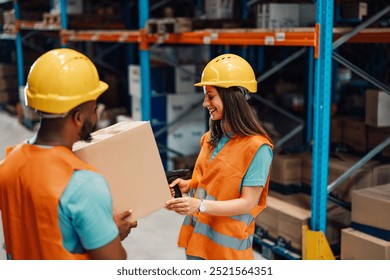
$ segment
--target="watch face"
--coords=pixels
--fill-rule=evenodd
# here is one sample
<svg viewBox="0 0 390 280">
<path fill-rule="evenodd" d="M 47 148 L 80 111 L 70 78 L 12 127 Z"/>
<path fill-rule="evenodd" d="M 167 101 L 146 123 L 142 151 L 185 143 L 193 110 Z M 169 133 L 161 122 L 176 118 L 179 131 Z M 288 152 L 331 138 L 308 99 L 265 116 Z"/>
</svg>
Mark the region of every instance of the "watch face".
<svg viewBox="0 0 390 280">
<path fill-rule="evenodd" d="M 202 200 L 199 207 L 199 211 L 202 212 L 204 212 L 206 209 L 206 207 L 203 201 Z"/>
</svg>

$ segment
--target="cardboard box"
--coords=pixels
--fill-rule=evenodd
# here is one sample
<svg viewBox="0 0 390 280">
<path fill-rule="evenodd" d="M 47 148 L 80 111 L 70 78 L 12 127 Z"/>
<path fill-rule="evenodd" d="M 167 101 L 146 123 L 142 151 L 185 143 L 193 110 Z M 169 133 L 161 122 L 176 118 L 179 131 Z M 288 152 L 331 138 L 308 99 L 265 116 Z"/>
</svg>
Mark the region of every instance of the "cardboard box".
<svg viewBox="0 0 390 280">
<path fill-rule="evenodd" d="M 207 114 L 205 109 L 203 108 L 202 103 L 204 98 L 204 94 L 198 93 L 186 94 L 173 94 L 167 95 L 167 104 L 166 111 L 168 124 L 179 119 L 184 119 L 179 123 L 183 124 L 187 121 L 197 121 L 206 123 L 207 120 L 206 117 Z"/>
<path fill-rule="evenodd" d="M 295 27 L 299 27 L 299 4 L 274 3 L 269 3 L 267 4 L 258 4 L 263 6 L 257 6 L 257 28 L 272 28 Z"/>
<path fill-rule="evenodd" d="M 302 154 L 301 159 L 302 157 L 302 162 L 301 169 L 302 169 L 301 173 L 302 183 L 306 185 L 311 186 L 312 182 L 312 155 L 309 151 L 309 153 Z"/>
<path fill-rule="evenodd" d="M 131 100 L 131 116 L 134 121 L 142 121 L 142 110 L 141 99 L 140 97 L 133 95 L 135 96 L 130 96 Z"/>
<path fill-rule="evenodd" d="M 356 118 L 346 118 L 345 120 L 344 118 L 343 133 L 343 143 L 347 145 L 357 152 L 363 152 L 363 153 L 367 151 L 367 127 L 364 121 L 360 119 Z"/>
<path fill-rule="evenodd" d="M 0 91 L 13 90 L 17 91 L 18 87 L 18 82 L 17 78 L 11 78 L 3 77 L 5 78 L 0 78 Z"/>
<path fill-rule="evenodd" d="M 311 27 L 315 26 L 316 22 L 316 4 L 314 3 L 299 3 L 299 26 L 302 27 Z"/>
<path fill-rule="evenodd" d="M 367 129 L 368 137 L 367 135 L 368 141 L 368 149 L 371 150 L 379 144 L 386 140 L 390 135 L 390 127 L 378 127 L 368 126 L 368 131 Z M 382 153 L 382 156 L 386 157 L 390 157 L 390 145 L 389 145 L 383 149 L 381 153 Z"/>
<path fill-rule="evenodd" d="M 376 146 L 384 141 L 389 137 L 390 137 L 390 127 L 378 127 L 368 126 L 367 132 L 368 148 L 369 149 L 371 150 L 372 149 Z M 390 146 L 389 146 L 384 149 L 385 151 L 386 149 L 390 151 Z"/>
<path fill-rule="evenodd" d="M 233 17 L 233 0 L 209 0 L 204 2 L 205 6 L 206 18 L 209 19 L 232 19 Z"/>
<path fill-rule="evenodd" d="M 365 107 L 365 123 L 372 126 L 379 127 L 390 127 L 390 95 L 385 92 L 376 90 L 366 90 Z"/>
<path fill-rule="evenodd" d="M 330 121 L 330 142 L 333 143 L 340 143 L 342 142 L 343 128 L 343 118 L 341 117 L 332 117 Z"/>
<path fill-rule="evenodd" d="M 383 240 L 359 231 L 352 228 L 346 228 L 342 230 L 341 243 L 341 260 L 390 260 L 390 242 Z"/>
<path fill-rule="evenodd" d="M 302 225 L 308 225 L 311 215 L 311 211 L 302 207 L 295 205 L 276 197 L 268 195 L 267 200 L 267 208 L 256 218 L 255 223 L 267 231 L 271 237 L 275 238 L 280 236 L 295 249 L 300 250 L 302 246 Z"/>
<path fill-rule="evenodd" d="M 83 1 L 77 0 L 67 0 L 66 3 L 66 10 L 67 14 L 82 14 L 83 12 Z M 53 7 L 52 11 L 50 12 L 55 13 L 55 12 L 59 13 L 61 9 L 60 0 L 54 0 Z"/>
<path fill-rule="evenodd" d="M 275 155 L 272 162 L 272 167 L 271 180 L 274 182 L 285 185 L 301 185 L 301 166 L 302 158 L 297 155 L 287 154 L 285 155 Z"/>
<path fill-rule="evenodd" d="M 382 185 L 390 183 L 390 164 L 382 164 L 377 166 L 376 165 L 373 169 L 372 180 L 372 185 L 375 186 Z"/>
<path fill-rule="evenodd" d="M 339 244 L 341 239 L 341 229 L 351 226 L 351 218 L 350 211 L 332 202 L 327 202 L 327 214 L 326 233 L 326 237 L 330 245 Z M 273 197 L 277 198 L 297 207 L 304 209 L 311 212 L 311 196 L 303 193 L 285 195 L 272 191 L 270 191 L 269 197 Z M 274 215 L 276 220 L 279 216 Z M 300 226 L 299 224 L 294 226 Z M 286 235 L 282 237 L 286 238 Z M 263 220 L 266 218 L 262 218 Z"/>
<path fill-rule="evenodd" d="M 173 86 L 174 72 L 172 67 L 151 65 L 150 70 L 150 85 L 151 95 L 171 93 L 174 91 Z M 135 96 L 141 98 L 142 85 L 141 82 L 141 69 L 140 65 L 130 64 L 128 67 L 128 94 L 131 96 Z"/>
<path fill-rule="evenodd" d="M 16 64 L 8 64 L 0 63 L 0 77 L 11 77 L 16 79 L 17 77 L 17 69 Z"/>
<path fill-rule="evenodd" d="M 268 206 L 256 217 L 255 221 L 256 225 L 260 227 L 264 231 L 267 236 L 271 238 L 276 240 L 277 239 L 279 234 L 278 231 L 278 209 L 272 206 L 274 198 L 270 196 L 269 195 Z"/>
<path fill-rule="evenodd" d="M 93 139 L 90 143 L 82 142 L 76 142 L 73 148 L 76 155 L 96 168 L 106 179 L 110 187 L 113 201 L 113 208 L 116 213 L 132 209 L 133 213 L 131 217 L 132 220 L 137 220 L 165 207 L 165 202 L 171 198 L 170 192 L 162 163 L 152 130 L 149 122 L 122 122 L 97 131 L 92 134 Z"/>
<path fill-rule="evenodd" d="M 283 210 L 279 212 L 278 223 L 278 229 L 279 235 L 285 239 L 294 248 L 300 250 L 302 249 L 302 227 L 309 224 L 311 216 L 311 211 L 307 209 L 290 204 L 285 202 L 284 204 L 280 205 Z"/>
<path fill-rule="evenodd" d="M 348 2 L 342 2 L 341 5 L 341 11 L 342 18 L 347 19 L 359 19 L 359 20 L 363 19 L 363 17 L 367 15 L 368 11 L 368 7 L 367 2 L 354 2 L 350 1 Z"/>
<path fill-rule="evenodd" d="M 352 204 L 351 217 L 352 221 L 361 224 L 385 230 L 390 231 L 390 221 L 389 217 L 390 209 L 390 184 L 385 184 L 387 185 L 382 185 L 355 191 L 352 192 Z"/>
<path fill-rule="evenodd" d="M 194 93 L 197 89 L 193 86 L 196 82 L 195 76 L 196 72 L 196 65 L 181 65 L 181 67 L 175 67 L 175 92 L 178 93 Z"/>
<path fill-rule="evenodd" d="M 379 164 L 377 161 L 370 161 L 356 171 L 340 185 L 333 190 L 332 193 L 334 195 L 342 201 L 351 202 L 351 192 L 354 190 L 366 188 L 372 186 L 372 172 L 374 167 Z M 345 158 L 335 158 L 331 157 L 329 158 L 328 173 L 328 184 L 329 184 L 336 180 L 356 163 L 360 159 L 352 156 L 349 159 Z"/>
</svg>

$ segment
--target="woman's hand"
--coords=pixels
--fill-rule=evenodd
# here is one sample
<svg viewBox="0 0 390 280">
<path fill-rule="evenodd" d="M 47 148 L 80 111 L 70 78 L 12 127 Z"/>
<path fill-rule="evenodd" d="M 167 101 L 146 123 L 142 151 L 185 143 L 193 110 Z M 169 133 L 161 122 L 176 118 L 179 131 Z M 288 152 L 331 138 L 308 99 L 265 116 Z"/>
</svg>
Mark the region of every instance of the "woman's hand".
<svg viewBox="0 0 390 280">
<path fill-rule="evenodd" d="M 172 197 L 176 196 L 175 195 L 174 187 L 177 185 L 179 186 L 181 193 L 188 193 L 190 181 L 191 181 L 190 179 L 184 180 L 186 179 L 177 178 L 169 185 L 171 192 Z"/>
<path fill-rule="evenodd" d="M 199 207 L 200 203 L 200 200 L 195 198 L 189 197 L 181 197 L 183 198 L 178 198 L 172 199 L 166 202 L 166 204 L 165 208 L 169 210 L 174 211 L 179 214 L 186 215 L 191 215 L 197 212 L 198 212 Z"/>
<path fill-rule="evenodd" d="M 206 213 L 210 215 L 223 216 L 231 216 L 243 214 L 248 214 L 258 202 L 263 188 L 262 186 L 250 187 L 245 187 L 245 185 L 242 189 L 241 197 L 234 199 L 221 201 L 209 200 L 205 200 L 203 201 L 206 206 Z M 191 215 L 198 211 L 200 204 L 200 200 L 195 198 L 187 197 L 172 199 L 166 202 L 166 209 L 174 211 L 179 214 L 187 215 Z"/>
</svg>

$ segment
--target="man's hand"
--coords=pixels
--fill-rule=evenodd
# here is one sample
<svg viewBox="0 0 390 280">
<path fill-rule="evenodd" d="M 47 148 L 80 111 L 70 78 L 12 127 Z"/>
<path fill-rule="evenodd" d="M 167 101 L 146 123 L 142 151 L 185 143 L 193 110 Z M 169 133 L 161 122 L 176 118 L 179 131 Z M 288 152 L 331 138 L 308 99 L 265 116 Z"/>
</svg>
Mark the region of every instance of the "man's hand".
<svg viewBox="0 0 390 280">
<path fill-rule="evenodd" d="M 137 221 L 131 222 L 127 221 L 126 219 L 131 216 L 132 212 L 131 210 L 129 211 L 127 211 L 114 215 L 114 220 L 118 227 L 121 241 L 123 241 L 129 234 L 131 230 L 131 228 L 133 228 L 137 227 Z"/>
</svg>

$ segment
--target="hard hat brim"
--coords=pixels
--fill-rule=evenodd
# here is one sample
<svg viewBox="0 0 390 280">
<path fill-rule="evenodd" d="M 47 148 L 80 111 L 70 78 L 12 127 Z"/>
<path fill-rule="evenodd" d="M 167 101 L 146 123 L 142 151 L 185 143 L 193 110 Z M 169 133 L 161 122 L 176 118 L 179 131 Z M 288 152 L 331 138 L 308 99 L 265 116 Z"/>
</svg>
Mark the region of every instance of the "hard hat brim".
<svg viewBox="0 0 390 280">
<path fill-rule="evenodd" d="M 55 114 L 62 114 L 68 112 L 72 109 L 81 104 L 90 101 L 97 100 L 97 98 L 109 88 L 108 84 L 100 80 L 97 88 L 87 94 L 80 96 L 73 96 L 68 98 L 60 97 L 61 101 L 61 104 L 58 103 L 59 95 L 51 94 L 41 94 L 33 92 L 26 85 L 25 89 L 26 105 L 36 110 L 48 113 Z"/>
<path fill-rule="evenodd" d="M 214 86 L 223 88 L 227 88 L 235 86 L 239 86 L 233 82 L 229 83 L 225 81 L 221 82 L 199 82 L 194 84 L 194 86 L 200 87 L 201 86 Z M 244 87 L 251 93 L 257 93 L 257 82 L 251 82 L 244 85 L 241 81 L 241 85 L 240 86 Z"/>
</svg>

